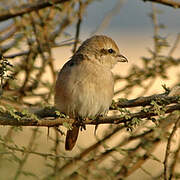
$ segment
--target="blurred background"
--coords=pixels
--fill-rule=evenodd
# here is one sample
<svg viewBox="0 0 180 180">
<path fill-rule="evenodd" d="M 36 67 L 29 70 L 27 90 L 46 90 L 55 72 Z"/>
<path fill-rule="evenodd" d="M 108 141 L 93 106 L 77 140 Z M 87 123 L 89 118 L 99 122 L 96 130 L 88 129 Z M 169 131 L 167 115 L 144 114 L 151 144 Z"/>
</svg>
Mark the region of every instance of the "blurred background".
<svg viewBox="0 0 180 180">
<path fill-rule="evenodd" d="M 0 63 L 4 73 L 1 73 L 1 97 L 0 102 L 1 112 L 5 113 L 14 118 L 18 118 L 20 111 L 25 117 L 33 118 L 32 111 L 49 106 L 53 106 L 54 86 L 57 73 L 66 61 L 69 60 L 81 42 L 95 34 L 103 34 L 111 37 L 118 45 L 121 53 L 129 59 L 128 64 L 118 64 L 113 70 L 116 82 L 114 99 L 125 98 L 131 99 L 136 97 L 163 93 L 180 84 L 180 47 L 179 43 L 180 35 L 180 8 L 173 8 L 165 5 L 137 0 L 80 0 L 60 1 L 56 0 L 51 2 L 32 0 L 28 1 L 18 0 L 1 0 L 0 5 L 1 9 L 0 16 L 0 51 L 2 55 L 1 63 L 7 60 L 13 67 Z M 66 131 L 65 126 L 58 129 L 43 127 L 30 127 L 0 126 L 0 179 L 98 179 L 102 178 L 107 179 L 147 180 L 156 179 L 163 179 L 164 169 L 164 158 L 168 157 L 166 153 L 168 138 L 176 121 L 180 117 L 179 113 L 175 114 L 161 115 L 155 117 L 155 123 L 147 118 L 141 122 L 139 118 L 135 124 L 121 124 L 99 125 L 96 135 L 94 135 L 94 126 L 87 126 L 87 130 L 80 133 L 76 147 L 70 152 L 64 152 L 64 135 Z M 171 148 L 174 159 L 170 159 L 168 166 L 170 175 L 175 179 L 180 179 L 180 162 L 175 160 L 180 157 L 179 149 L 180 145 L 179 128 L 173 133 L 174 139 Z M 140 107 L 111 111 L 108 116 L 141 111 Z M 13 16 L 25 9 L 23 14 Z M 40 8 L 41 3 L 46 5 Z M 133 131 L 127 131 L 128 127 Z"/>
</svg>

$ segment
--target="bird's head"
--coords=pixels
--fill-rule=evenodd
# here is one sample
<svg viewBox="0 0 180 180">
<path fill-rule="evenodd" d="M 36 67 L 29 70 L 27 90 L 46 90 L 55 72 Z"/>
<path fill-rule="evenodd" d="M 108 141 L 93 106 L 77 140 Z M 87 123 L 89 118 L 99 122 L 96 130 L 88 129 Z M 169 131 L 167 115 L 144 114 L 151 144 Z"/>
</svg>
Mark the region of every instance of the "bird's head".
<svg viewBox="0 0 180 180">
<path fill-rule="evenodd" d="M 122 55 L 119 51 L 119 49 L 115 42 L 110 38 L 106 36 L 102 35 L 97 35 L 90 38 L 83 42 L 76 53 L 81 53 L 87 56 L 88 58 L 89 59 L 98 63 L 110 69 L 112 69 L 117 62 L 128 62 L 127 58 Z"/>
</svg>

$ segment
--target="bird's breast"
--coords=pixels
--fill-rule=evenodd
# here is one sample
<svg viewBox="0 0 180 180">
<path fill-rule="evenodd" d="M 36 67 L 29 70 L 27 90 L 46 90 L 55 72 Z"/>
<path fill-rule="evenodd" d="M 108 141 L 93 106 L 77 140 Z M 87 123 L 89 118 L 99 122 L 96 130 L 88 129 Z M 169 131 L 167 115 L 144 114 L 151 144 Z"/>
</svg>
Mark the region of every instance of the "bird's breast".
<svg viewBox="0 0 180 180">
<path fill-rule="evenodd" d="M 55 102 L 58 109 L 63 112 L 70 116 L 90 117 L 94 117 L 107 112 L 112 101 L 114 90 L 114 82 L 112 74 L 110 70 L 106 69 L 90 63 L 82 64 L 80 66 L 73 66 L 69 71 L 60 72 L 56 85 L 56 89 Z"/>
</svg>

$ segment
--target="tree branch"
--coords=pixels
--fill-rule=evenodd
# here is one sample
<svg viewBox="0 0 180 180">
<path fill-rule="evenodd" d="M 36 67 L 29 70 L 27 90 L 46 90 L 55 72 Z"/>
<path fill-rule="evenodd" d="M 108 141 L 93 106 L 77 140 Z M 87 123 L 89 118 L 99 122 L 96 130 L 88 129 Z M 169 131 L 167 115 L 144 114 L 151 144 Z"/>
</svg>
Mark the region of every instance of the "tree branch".
<svg viewBox="0 0 180 180">
<path fill-rule="evenodd" d="M 18 112 L 13 115 L 9 113 L 5 112 L 1 112 L 0 115 L 0 125 L 21 126 L 40 126 L 51 127 L 63 125 L 64 123 L 68 123 L 72 124 L 74 121 L 74 119 L 66 118 L 56 118 L 57 116 L 54 108 L 44 108 L 34 113 L 34 115 L 39 118 L 31 117 L 27 117 L 24 115 Z M 163 105 L 168 104 L 177 103 L 174 105 L 163 107 L 163 115 L 167 114 L 180 109 L 179 96 L 173 96 L 171 97 L 160 94 L 159 96 L 157 95 L 146 97 L 142 97 L 122 103 L 117 102 L 116 107 L 117 108 L 114 108 L 114 104 L 113 105 L 112 104 L 113 108 L 110 109 L 116 109 L 124 107 L 133 107 L 151 105 L 151 101 L 156 101 L 157 104 L 161 102 L 162 103 L 163 101 Z M 151 106 L 150 108 L 146 108 L 146 110 L 141 110 L 135 113 L 132 113 L 128 112 L 124 114 L 116 115 L 112 116 L 100 117 L 96 119 L 92 120 L 88 119 L 83 122 L 86 124 L 94 125 L 101 124 L 114 124 L 127 123 L 134 119 L 135 118 L 142 119 L 146 118 L 150 118 L 154 116 L 158 116 L 159 112 L 154 111 L 154 110 Z M 159 101 L 160 97 L 161 95 L 161 101 Z"/>
<path fill-rule="evenodd" d="M 7 19 L 13 18 L 19 16 L 21 16 L 27 13 L 29 13 L 36 10 L 36 11 L 47 7 L 53 6 L 55 4 L 63 3 L 66 2 L 70 1 L 68 0 L 53 0 L 51 1 L 39 1 L 35 3 L 30 3 L 24 4 L 20 6 L 16 7 L 6 10 L 3 11 L 0 16 L 0 21 L 9 20 Z"/>
<path fill-rule="evenodd" d="M 167 94 L 166 93 L 160 94 L 144 97 L 139 97 L 135 99 L 129 100 L 125 100 L 123 99 L 111 105 L 110 109 L 116 110 L 114 109 L 121 108 L 127 108 L 140 106 L 144 106 L 151 105 L 152 100 L 153 101 L 156 101 L 159 105 L 163 105 L 163 104 L 167 105 L 173 103 L 177 103 L 180 98 L 178 97 L 180 96 L 167 96 Z"/>
<path fill-rule="evenodd" d="M 158 3 L 168 6 L 175 8 L 180 8 L 180 2 L 169 0 L 143 0 L 144 2 L 149 1 L 151 2 Z"/>
<path fill-rule="evenodd" d="M 169 178 L 168 169 L 168 159 L 171 153 L 171 144 L 173 140 L 172 141 L 174 134 L 175 136 L 175 133 L 179 126 L 180 118 L 178 118 L 175 123 L 173 128 L 168 139 L 166 150 L 164 162 L 164 180 L 167 180 L 171 178 Z"/>
</svg>

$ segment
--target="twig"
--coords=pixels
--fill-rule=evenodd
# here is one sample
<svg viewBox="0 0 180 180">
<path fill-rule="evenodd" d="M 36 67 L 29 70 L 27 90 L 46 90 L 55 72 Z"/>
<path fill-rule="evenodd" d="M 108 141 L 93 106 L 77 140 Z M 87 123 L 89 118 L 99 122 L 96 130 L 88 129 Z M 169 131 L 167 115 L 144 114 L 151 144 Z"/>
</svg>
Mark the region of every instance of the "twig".
<svg viewBox="0 0 180 180">
<path fill-rule="evenodd" d="M 15 25 L 14 20 L 13 22 L 9 24 L 6 26 L 1 27 L 0 30 L 0 35 L 6 33 L 8 31 L 9 31 L 15 27 Z"/>
<path fill-rule="evenodd" d="M 12 29 L 7 32 L 7 33 L 2 35 L 1 37 L 0 35 L 0 43 L 1 43 L 7 40 L 12 37 L 13 37 L 13 35 L 17 32 L 17 28 L 12 28 Z"/>
<path fill-rule="evenodd" d="M 23 51 L 21 52 L 8 55 L 4 55 L 4 58 L 10 59 L 13 58 L 20 56 L 28 55 L 30 52 L 28 49 L 27 51 Z"/>
<path fill-rule="evenodd" d="M 154 31 L 154 38 L 153 36 L 154 40 L 154 58 L 158 55 L 159 51 L 158 36 L 159 32 L 159 28 L 157 16 L 157 11 L 155 6 L 153 2 L 152 4 L 152 19 Z"/>
<path fill-rule="evenodd" d="M 168 54 L 168 55 L 170 58 L 176 49 L 179 43 L 180 39 L 180 32 L 177 36 L 175 41 L 174 44 L 170 50 Z"/>
<path fill-rule="evenodd" d="M 156 3 L 158 3 L 168 6 L 175 8 L 180 8 L 180 2 L 176 1 L 172 0 L 174 1 L 170 0 L 143 0 L 144 2 L 148 1 Z"/>
<path fill-rule="evenodd" d="M 1 14 L 0 17 L 0 21 L 5 21 L 5 20 L 19 16 L 21 16 L 27 13 L 29 13 L 33 11 L 35 11 L 48 7 L 55 5 L 53 4 L 58 4 L 70 1 L 68 0 L 54 0 L 52 1 L 39 1 L 35 3 L 30 3 L 24 4 L 20 6 L 14 7 L 8 10 L 4 10 Z"/>
<path fill-rule="evenodd" d="M 179 146 L 177 148 L 176 152 L 174 154 L 174 158 L 173 162 L 170 167 L 170 175 L 169 179 L 173 179 L 172 178 L 174 174 L 175 168 L 180 156 L 180 137 L 179 139 Z"/>
<path fill-rule="evenodd" d="M 60 143 L 60 139 L 59 141 L 60 137 L 60 133 L 56 130 L 55 129 L 55 133 L 54 148 L 54 152 L 56 157 L 55 157 L 54 161 L 54 165 L 53 170 L 54 170 L 54 174 L 56 174 L 58 169 L 60 165 L 59 157 L 60 155 L 59 156 Z"/>
<path fill-rule="evenodd" d="M 179 123 L 180 119 L 179 117 L 176 121 L 171 133 L 168 139 L 166 151 L 165 155 L 164 164 L 164 180 L 168 180 L 169 179 L 168 176 L 168 170 L 167 172 L 168 166 L 168 158 L 170 154 L 171 145 L 172 139 L 175 133 L 179 126 Z"/>
<path fill-rule="evenodd" d="M 61 155 L 57 155 L 49 153 L 43 153 L 34 151 L 29 149 L 30 150 L 22 148 L 18 148 L 17 146 L 15 147 L 11 146 L 1 142 L 2 145 L 8 149 L 14 151 L 25 153 L 31 154 L 39 156 L 46 158 L 56 158 L 67 159 L 65 158 L 69 159 L 72 157 L 66 157 Z M 11 152 L 5 152 L 8 153 L 13 153 Z"/>
<path fill-rule="evenodd" d="M 18 43 L 19 41 L 23 39 L 23 35 L 21 34 L 17 34 L 13 39 L 12 41 L 3 46 L 0 46 L 1 53 L 3 53 L 3 54 L 7 51 L 13 47 L 15 47 Z"/>
<path fill-rule="evenodd" d="M 152 140 L 151 139 L 151 143 L 154 145 L 150 148 L 149 148 L 145 154 L 137 158 L 139 159 L 134 162 L 133 163 L 134 158 L 139 151 L 141 151 L 141 147 L 145 146 L 144 145 L 144 141 L 142 141 L 137 145 L 135 146 L 137 147 L 133 148 L 133 150 L 131 149 L 128 153 L 128 157 L 123 159 L 123 167 L 129 167 L 131 163 L 131 168 L 128 169 L 124 171 L 124 169 L 122 168 L 121 167 L 119 171 L 118 171 L 116 175 L 116 179 L 121 179 L 123 176 L 124 178 L 126 177 L 133 173 L 135 171 L 145 163 L 149 158 L 151 153 L 153 153 L 153 152 L 157 146 L 161 141 L 160 141 L 159 137 L 157 137 Z M 145 141 L 147 141 L 147 138 L 144 138 Z"/>
<path fill-rule="evenodd" d="M 76 32 L 74 45 L 73 50 L 73 55 L 76 51 L 78 42 L 79 42 L 79 39 L 80 29 L 82 21 L 83 6 L 83 4 L 80 0 L 79 2 L 79 8 L 78 17 L 78 21 L 76 27 Z"/>
<path fill-rule="evenodd" d="M 27 160 L 27 158 L 28 158 L 30 154 L 26 151 L 24 151 L 24 156 L 19 162 L 19 166 L 14 177 L 14 180 L 17 180 L 21 174 L 23 170 L 24 165 Z M 28 145 L 27 148 L 27 150 L 32 151 L 32 150 L 34 146 L 34 142 L 36 138 L 38 131 L 37 127 L 33 132 Z"/>
<path fill-rule="evenodd" d="M 116 135 L 119 131 L 123 129 L 124 127 L 120 126 L 122 127 L 116 127 L 113 131 L 108 134 L 102 139 L 92 145 L 88 148 L 83 151 L 78 155 L 74 158 L 66 163 L 65 165 L 58 169 L 57 174 L 50 174 L 45 178 L 57 176 L 60 174 L 66 174 L 66 176 L 71 174 L 71 172 L 73 172 L 79 168 L 78 164 L 82 164 L 83 163 L 82 160 L 84 158 L 88 155 L 89 155 L 90 152 L 94 152 L 92 151 L 95 150 L 102 144 L 107 140 L 111 138 L 112 136 Z M 72 169 L 71 170 L 71 171 L 68 170 Z"/>
<path fill-rule="evenodd" d="M 27 55 L 31 52 L 28 50 L 26 51 L 24 51 L 12 54 L 6 55 L 4 55 L 4 58 L 11 59 L 21 56 Z M 71 42 L 63 43 L 62 42 L 53 44 L 52 43 L 51 48 L 57 47 L 70 46 L 74 44 L 76 42 L 74 41 Z"/>
<path fill-rule="evenodd" d="M 105 152 L 101 152 L 101 154 L 96 155 L 95 153 L 93 148 L 95 144 L 99 144 L 100 145 L 105 143 L 106 142 L 102 141 L 96 143 L 89 148 L 88 149 L 88 153 L 92 153 L 95 154 L 92 158 L 92 156 L 88 157 L 86 153 L 86 157 L 78 155 L 79 156 L 77 156 L 66 164 L 61 168 L 59 169 L 58 173 L 61 174 L 70 174 L 69 169 L 75 168 L 70 172 L 73 172 L 77 170 L 81 172 L 82 174 L 81 170 L 93 168 L 96 164 L 100 164 L 101 162 L 107 158 L 112 155 L 113 151 L 117 153 L 120 148 L 125 146 L 133 141 L 137 139 L 141 140 L 140 144 L 142 143 L 142 147 L 144 147 L 144 142 L 151 142 L 149 143 L 153 145 L 152 146 L 148 146 L 148 149 L 146 149 L 146 153 L 141 157 L 138 156 L 138 160 L 137 158 L 136 161 L 133 161 L 134 154 L 135 148 L 131 149 L 128 153 L 128 156 L 125 155 L 125 157 L 122 161 L 122 158 L 119 166 L 118 164 L 119 168 L 122 164 L 124 168 L 131 166 L 131 168 L 127 168 L 124 173 L 123 169 L 120 173 L 117 173 L 122 177 L 120 178 L 115 178 L 118 179 L 123 179 L 128 176 L 130 175 L 140 167 L 151 157 L 151 153 L 154 151 L 157 146 L 161 141 L 160 137 L 159 136 L 154 137 L 154 131 L 155 133 L 156 129 L 152 128 L 139 134 L 139 133 L 136 134 L 136 132 L 139 132 L 137 128 L 135 133 L 133 131 L 134 137 L 133 135 L 123 139 L 119 144 L 114 147 L 106 149 Z M 159 127 L 162 129 L 166 128 L 166 132 L 170 128 L 177 116 L 174 116 L 175 114 L 169 116 L 165 119 L 161 119 Z M 116 136 L 119 131 L 123 129 L 124 128 L 118 127 L 117 127 L 112 135 Z M 83 164 L 83 158 L 87 158 L 85 162 Z M 105 140 L 110 140 L 110 136 Z M 136 150 L 138 153 L 139 149 L 141 152 L 141 148 Z M 115 166 L 116 166 L 114 169 L 118 167 L 116 162 Z M 149 137 L 152 137 L 153 135 L 154 139 L 153 140 Z M 100 146 L 96 146 L 95 149 L 98 150 L 96 149 Z M 141 145 L 138 145 L 137 148 L 141 146 Z M 91 159 L 87 160 L 89 157 Z M 77 176 L 78 179 L 78 173 L 76 176 Z M 86 149 L 85 152 L 87 152 Z"/>
<path fill-rule="evenodd" d="M 121 7 L 123 6 L 124 0 L 118 0 L 114 7 L 113 6 L 112 10 L 108 11 L 104 17 L 100 25 L 96 28 L 94 32 L 92 32 L 92 35 L 98 33 L 102 32 L 104 28 L 105 29 L 110 23 L 112 18 L 119 13 Z"/>
</svg>

